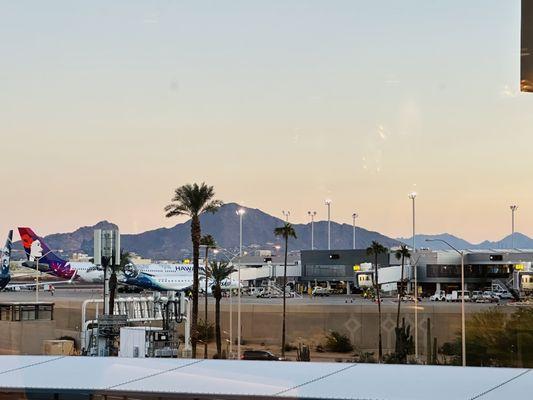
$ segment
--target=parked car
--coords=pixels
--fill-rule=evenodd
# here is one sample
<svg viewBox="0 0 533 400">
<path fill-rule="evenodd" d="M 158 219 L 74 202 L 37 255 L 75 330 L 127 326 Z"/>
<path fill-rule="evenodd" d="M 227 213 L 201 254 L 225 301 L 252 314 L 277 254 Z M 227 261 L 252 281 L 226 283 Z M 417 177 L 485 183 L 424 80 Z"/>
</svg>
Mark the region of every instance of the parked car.
<svg viewBox="0 0 533 400">
<path fill-rule="evenodd" d="M 508 291 L 505 291 L 502 290 L 494 292 L 496 296 L 500 299 L 513 299 L 513 295 Z"/>
<path fill-rule="evenodd" d="M 499 298 L 494 292 L 490 291 L 483 291 L 482 297 L 485 302 L 498 302 L 499 300 Z"/>
<path fill-rule="evenodd" d="M 315 296 L 329 296 L 331 293 L 331 289 L 318 286 L 315 286 L 312 291 L 312 295 Z"/>
<path fill-rule="evenodd" d="M 444 290 L 438 290 L 431 296 L 430 297 L 430 301 L 445 301 L 446 299 L 446 294 Z"/>
<path fill-rule="evenodd" d="M 477 290 L 472 292 L 470 300 L 474 302 L 484 302 L 483 293 L 482 291 L 477 291 Z"/>
<path fill-rule="evenodd" d="M 414 296 L 409 294 L 407 295 L 402 296 L 401 301 L 406 302 L 414 302 L 415 300 Z M 419 296 L 417 300 L 420 302 L 422 301 L 422 297 Z"/>
<path fill-rule="evenodd" d="M 242 361 L 243 360 L 253 360 L 274 361 L 280 361 L 281 359 L 270 352 L 269 351 L 261 350 L 245 350 L 241 356 Z"/>
</svg>

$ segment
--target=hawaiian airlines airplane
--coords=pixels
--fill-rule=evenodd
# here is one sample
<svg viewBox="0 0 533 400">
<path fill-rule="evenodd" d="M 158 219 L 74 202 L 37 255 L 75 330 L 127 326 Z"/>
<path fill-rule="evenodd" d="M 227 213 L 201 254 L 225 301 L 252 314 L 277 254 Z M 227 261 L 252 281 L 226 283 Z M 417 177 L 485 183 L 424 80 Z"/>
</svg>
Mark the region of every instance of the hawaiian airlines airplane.
<svg viewBox="0 0 533 400">
<path fill-rule="evenodd" d="M 191 269 L 191 273 L 187 275 L 172 273 L 174 274 L 152 274 L 148 272 L 139 270 L 134 264 L 128 264 L 125 268 L 123 277 L 119 281 L 125 284 L 139 287 L 146 290 L 163 291 L 180 291 L 191 288 L 193 284 L 192 266 Z M 238 282 L 229 278 L 223 281 L 221 286 L 223 290 L 238 289 Z M 208 286 L 208 293 L 211 293 L 214 282 L 209 279 Z M 202 289 L 205 285 L 201 283 L 205 278 L 200 276 L 200 286 Z"/>
</svg>

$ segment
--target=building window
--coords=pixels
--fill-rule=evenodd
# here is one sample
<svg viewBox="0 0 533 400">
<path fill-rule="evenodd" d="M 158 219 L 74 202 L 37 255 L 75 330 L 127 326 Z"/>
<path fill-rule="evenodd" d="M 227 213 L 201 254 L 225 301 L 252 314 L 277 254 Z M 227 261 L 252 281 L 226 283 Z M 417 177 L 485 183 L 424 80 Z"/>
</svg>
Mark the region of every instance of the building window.
<svg viewBox="0 0 533 400">
<path fill-rule="evenodd" d="M 5 303 L 0 305 L 0 321 L 20 321 L 43 320 L 53 320 L 53 304 L 36 304 L 32 303 L 24 304 L 15 304 Z"/>
<path fill-rule="evenodd" d="M 346 277 L 346 266 L 342 265 L 306 265 L 306 277 Z"/>
<path fill-rule="evenodd" d="M 509 277 L 510 270 L 508 265 L 497 265 L 492 264 L 488 265 L 465 265 L 465 278 L 477 278 L 481 279 L 504 278 Z M 461 275 L 461 265 L 428 265 L 426 271 L 428 278 L 456 278 L 460 279 Z"/>
</svg>

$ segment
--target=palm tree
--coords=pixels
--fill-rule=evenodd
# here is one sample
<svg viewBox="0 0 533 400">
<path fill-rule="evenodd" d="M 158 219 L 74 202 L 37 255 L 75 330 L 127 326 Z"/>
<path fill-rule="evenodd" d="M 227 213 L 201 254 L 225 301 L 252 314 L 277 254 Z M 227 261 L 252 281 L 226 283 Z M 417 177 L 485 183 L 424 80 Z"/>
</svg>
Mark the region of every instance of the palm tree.
<svg viewBox="0 0 533 400">
<path fill-rule="evenodd" d="M 208 287 L 209 273 L 208 262 L 209 250 L 216 248 L 216 243 L 212 235 L 208 235 L 201 236 L 200 245 L 205 246 L 205 266 L 204 270 L 205 274 L 205 286 L 204 290 L 205 304 L 205 323 L 204 325 L 206 330 L 205 337 L 207 338 L 207 331 L 209 327 L 207 322 L 209 321 L 207 316 L 208 312 Z M 204 359 L 208 358 L 207 350 L 208 350 L 207 340 L 204 343 Z"/>
<path fill-rule="evenodd" d="M 381 254 L 386 254 L 388 251 L 388 249 L 376 241 L 372 241 L 371 246 L 367 248 L 366 253 L 370 256 L 374 256 L 374 275 L 373 279 L 374 281 L 374 286 L 377 298 L 378 310 L 378 360 L 381 364 L 383 358 L 382 339 L 382 328 L 381 307 L 380 290 L 378 278 L 378 256 Z"/>
<path fill-rule="evenodd" d="M 285 349 L 286 327 L 286 296 L 287 274 L 287 267 L 288 245 L 288 241 L 290 237 L 296 239 L 297 237 L 294 229 L 291 223 L 285 222 L 284 226 L 280 227 L 274 229 L 274 235 L 283 237 L 285 241 L 284 271 L 283 284 L 283 310 L 282 333 L 281 354 L 283 358 L 285 355 Z"/>
<path fill-rule="evenodd" d="M 236 270 L 227 262 L 221 262 L 211 261 L 207 270 L 209 276 L 210 275 L 213 281 L 213 295 L 215 299 L 215 330 L 217 353 L 217 357 L 221 359 L 222 353 L 221 327 L 220 325 L 220 303 L 222 296 L 222 282 L 230 276 Z"/>
<path fill-rule="evenodd" d="M 398 305 L 397 312 L 396 329 L 398 330 L 400 327 L 400 306 L 402 297 L 404 294 L 404 268 L 405 258 L 410 258 L 411 255 L 407 246 L 405 245 L 401 245 L 400 248 L 395 251 L 395 255 L 396 259 L 401 260 L 401 271 L 400 286 L 398 290 Z"/>
<path fill-rule="evenodd" d="M 124 267 L 131 262 L 131 253 L 127 252 L 128 251 L 121 250 L 120 257 L 120 265 L 110 265 L 111 269 L 111 275 L 109 281 L 109 314 L 113 316 L 114 310 L 114 306 L 115 296 L 118 284 L 117 271 L 124 271 Z"/>
<path fill-rule="evenodd" d="M 192 294 L 193 302 L 191 324 L 191 333 L 192 357 L 196 358 L 196 348 L 198 336 L 198 300 L 199 278 L 199 252 L 201 236 L 201 229 L 199 217 L 202 213 L 208 212 L 215 213 L 222 204 L 220 200 L 213 200 L 215 194 L 213 186 L 209 186 L 203 183 L 201 185 L 195 184 L 187 184 L 177 188 L 172 199 L 172 203 L 165 207 L 166 218 L 184 215 L 191 217 L 191 236 L 193 248 L 193 289 Z"/>
</svg>

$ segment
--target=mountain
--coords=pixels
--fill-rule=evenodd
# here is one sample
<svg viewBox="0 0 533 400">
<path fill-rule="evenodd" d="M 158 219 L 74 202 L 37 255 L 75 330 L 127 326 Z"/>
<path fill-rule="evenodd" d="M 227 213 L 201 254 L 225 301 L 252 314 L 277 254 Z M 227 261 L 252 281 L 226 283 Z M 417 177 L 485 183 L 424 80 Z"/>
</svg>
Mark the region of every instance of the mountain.
<svg viewBox="0 0 533 400">
<path fill-rule="evenodd" d="M 190 221 L 178 224 L 171 228 L 161 228 L 137 234 L 121 234 L 121 246 L 125 249 L 156 260 L 165 259 L 180 259 L 191 254 L 190 225 Z M 211 234 L 220 246 L 227 249 L 236 250 L 239 244 L 239 218 L 235 212 L 242 207 L 234 203 L 224 204 L 215 214 L 204 214 L 200 216 L 202 234 Z M 274 228 L 283 225 L 284 221 L 268 214 L 258 209 L 243 207 L 246 211 L 243 217 L 243 245 L 247 248 L 257 248 L 270 249 L 276 244 L 282 244 L 282 240 L 273 235 Z M 61 233 L 49 235 L 44 238 L 51 249 L 61 249 L 67 254 L 82 251 L 92 255 L 93 249 L 93 229 L 116 229 L 116 225 L 107 221 L 102 221 L 93 226 L 82 227 L 71 233 Z M 348 224 L 341 224 L 331 221 L 331 248 L 336 249 L 347 249 L 352 248 L 352 226 Z M 357 248 L 367 248 L 374 239 L 388 247 L 399 245 L 398 241 L 376 232 L 357 227 L 356 232 Z M 289 245 L 290 250 L 311 249 L 311 224 L 307 224 L 294 224 L 297 240 L 291 239 Z M 327 249 L 327 221 L 319 221 L 314 223 L 314 244 L 316 249 Z M 14 244 L 20 246 L 20 241 Z"/>
<path fill-rule="evenodd" d="M 490 241 L 483 241 L 474 248 L 485 249 L 490 249 L 488 248 L 497 249 L 508 249 L 513 248 L 513 244 L 512 235 L 508 235 L 499 241 L 494 242 Z M 533 239 L 519 232 L 514 232 L 514 248 L 529 249 L 533 249 Z"/>
<path fill-rule="evenodd" d="M 507 236 L 498 241 L 490 241 L 486 240 L 477 244 L 471 243 L 463 239 L 447 233 L 441 233 L 443 234 L 431 235 L 423 235 L 425 234 L 416 235 L 416 248 L 427 248 L 437 250 L 450 249 L 447 245 L 438 241 L 426 241 L 426 239 L 440 239 L 446 241 L 458 249 L 486 250 L 491 249 L 508 249 L 513 248 L 512 234 Z M 533 249 L 533 239 L 519 232 L 514 232 L 514 248 L 527 249 Z M 412 237 L 408 238 L 397 238 L 398 241 L 411 245 L 412 243 Z"/>
<path fill-rule="evenodd" d="M 465 240 L 453 235 L 446 233 L 431 235 L 419 234 L 415 235 L 415 244 L 416 248 L 427 248 L 435 250 L 444 250 L 449 248 L 445 243 L 438 241 L 426 241 L 429 240 L 444 240 L 446 241 L 458 249 L 471 249 L 473 245 Z M 410 246 L 412 246 L 413 241 L 412 236 L 408 238 L 398 238 L 397 240 L 402 242 Z"/>
<path fill-rule="evenodd" d="M 126 234 L 121 236 L 121 242 L 123 247 L 148 257 L 156 259 L 168 259 L 179 258 L 190 253 L 191 244 L 190 237 L 190 220 L 170 228 L 162 228 L 134 235 Z M 202 230 L 202 234 L 211 234 L 220 246 L 227 249 L 237 249 L 239 245 L 239 218 L 236 213 L 241 206 L 235 203 L 228 203 L 223 206 L 214 214 L 203 214 L 200 218 Z M 271 248 L 282 240 L 273 235 L 274 228 L 281 226 L 285 222 L 258 209 L 243 207 L 245 211 L 243 218 L 243 246 L 250 248 Z M 352 226 L 347 224 L 341 224 L 331 221 L 331 247 L 338 249 L 352 248 Z M 368 247 L 372 241 L 376 240 L 388 247 L 398 245 L 398 241 L 378 233 L 361 228 L 356 228 L 357 247 Z M 289 241 L 289 249 L 294 250 L 311 249 L 311 224 L 293 224 L 298 238 Z M 327 221 L 319 221 L 314 223 L 314 244 L 316 249 L 327 249 Z"/>
</svg>

